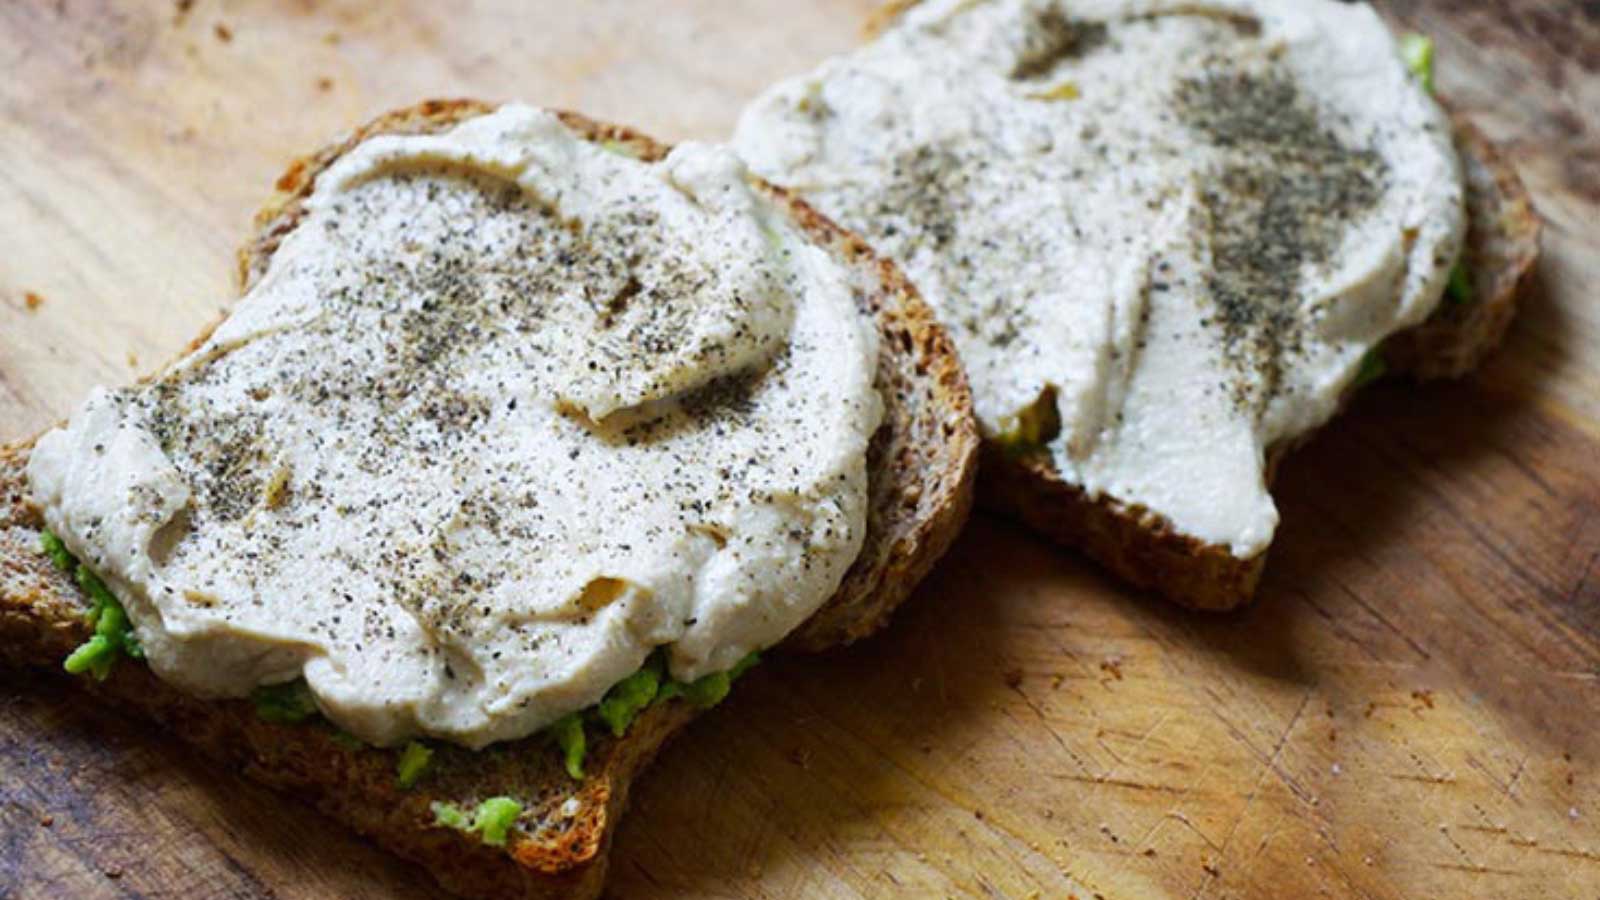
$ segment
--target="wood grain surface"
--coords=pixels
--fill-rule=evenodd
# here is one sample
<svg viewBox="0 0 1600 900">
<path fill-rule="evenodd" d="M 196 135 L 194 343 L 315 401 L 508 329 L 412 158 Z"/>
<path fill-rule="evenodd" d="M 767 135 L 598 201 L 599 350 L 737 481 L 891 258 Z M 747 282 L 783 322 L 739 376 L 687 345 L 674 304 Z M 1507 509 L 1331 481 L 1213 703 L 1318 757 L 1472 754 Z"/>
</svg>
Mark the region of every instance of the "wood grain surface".
<svg viewBox="0 0 1600 900">
<path fill-rule="evenodd" d="M 1389 0 L 1396 21 L 1439 38 L 1441 90 L 1509 149 L 1548 223 L 1542 271 L 1506 347 L 1481 374 L 1459 384 L 1379 386 L 1284 468 L 1279 489 L 1284 522 L 1257 605 L 1227 619 L 1185 614 L 1119 588 L 1084 562 L 1006 524 L 980 517 L 887 634 L 841 653 L 765 664 L 670 748 L 641 785 L 616 849 L 611 893 L 626 898 L 859 896 L 1600 898 L 1600 131 L 1600 3 L 1547 1 Z M 23 438 L 66 414 L 93 383 L 123 383 L 156 367 L 221 310 L 248 219 L 287 160 L 380 111 L 428 96 L 468 95 L 569 106 L 673 140 L 725 136 L 741 104 L 769 82 L 854 43 L 867 0 L 678 0 L 515 3 L 0 1 L 0 441 Z M 191 757 L 177 741 L 90 706 L 63 681 L 7 672 L 0 696 L 0 897 L 435 897 L 427 877 L 305 811 Z"/>
</svg>

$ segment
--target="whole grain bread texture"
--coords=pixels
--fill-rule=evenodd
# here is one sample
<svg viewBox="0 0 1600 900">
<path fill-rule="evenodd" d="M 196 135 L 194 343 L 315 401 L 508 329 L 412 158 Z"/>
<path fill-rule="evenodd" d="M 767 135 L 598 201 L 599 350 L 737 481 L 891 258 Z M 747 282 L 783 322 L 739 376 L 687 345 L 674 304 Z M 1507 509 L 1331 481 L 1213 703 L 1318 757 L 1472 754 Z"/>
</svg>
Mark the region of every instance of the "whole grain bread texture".
<svg viewBox="0 0 1600 900">
<path fill-rule="evenodd" d="M 123 660 L 105 682 L 81 681 L 115 706 L 158 721 L 226 766 L 297 797 L 402 857 L 417 862 L 456 895 L 487 900 L 597 896 L 603 885 L 608 851 L 633 780 L 665 742 L 698 714 L 684 699 L 659 702 L 645 710 L 620 740 L 591 728 L 586 779 L 569 778 L 554 747 L 540 735 L 474 752 L 440 744 L 425 779 L 408 791 L 396 784 L 397 751 L 355 745 L 322 719 L 289 725 L 263 722 L 248 701 L 197 700 L 157 680 L 144 665 Z M 948 337 L 899 270 L 796 198 L 759 180 L 756 187 L 789 213 L 810 239 L 849 264 L 859 310 L 881 331 L 877 377 L 886 417 L 869 448 L 870 511 L 864 548 L 832 599 L 786 641 L 785 647 L 813 651 L 858 640 L 880 627 L 951 543 L 971 509 L 978 442 L 966 381 Z M 60 671 L 62 658 L 89 636 L 86 597 L 39 552 L 42 520 L 28 501 L 24 473 L 31 442 L 0 449 L 0 663 Z M 318 175 L 342 154 L 372 135 L 437 133 L 494 108 L 480 101 L 429 101 L 379 117 L 342 140 L 289 166 L 256 221 L 256 232 L 239 255 L 240 286 L 246 291 L 261 277 L 281 240 L 298 226 Z M 484 798 L 514 796 L 524 810 L 505 847 L 487 846 L 474 834 L 436 825 L 431 804 L 445 801 L 469 810 Z M 659 160 L 670 149 L 631 130 L 560 112 L 567 126 L 588 140 L 610 142 L 644 160 Z"/>
<path fill-rule="evenodd" d="M 1228 611 L 1252 601 L 1268 555 L 1264 552 L 1248 559 L 1236 557 L 1227 546 L 1205 543 L 1177 531 L 1166 518 L 1148 509 L 1104 496 L 1093 496 L 1062 477 L 1046 454 L 1016 456 L 986 442 L 981 452 L 979 506 L 1021 521 L 1056 542 L 1078 548 L 1128 583 L 1156 592 L 1186 607 L 1210 611 Z M 1463 261 L 1471 281 L 1470 299 L 1460 302 L 1447 297 L 1433 315 L 1419 326 L 1393 335 L 1379 349 L 1386 373 L 1421 380 L 1459 377 L 1473 371 L 1501 342 L 1514 315 L 1518 296 L 1529 281 L 1539 255 L 1540 223 L 1521 179 L 1488 139 L 1462 115 L 1452 116 L 1467 189 L 1468 231 Z M 1267 470 L 1269 483 L 1286 453 L 1310 438 L 1309 434 L 1268 449 Z M 1353 389 L 1340 402 L 1349 402 Z"/>
</svg>

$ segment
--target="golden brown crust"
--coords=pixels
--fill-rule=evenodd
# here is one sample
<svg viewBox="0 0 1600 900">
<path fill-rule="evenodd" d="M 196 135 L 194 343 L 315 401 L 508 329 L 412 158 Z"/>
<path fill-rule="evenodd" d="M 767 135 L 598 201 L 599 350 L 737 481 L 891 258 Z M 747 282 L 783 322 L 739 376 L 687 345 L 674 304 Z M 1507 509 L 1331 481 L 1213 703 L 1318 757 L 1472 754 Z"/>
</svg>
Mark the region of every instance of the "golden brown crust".
<svg viewBox="0 0 1600 900">
<path fill-rule="evenodd" d="M 586 780 L 576 783 L 565 774 L 557 755 L 539 736 L 476 752 L 440 746 L 428 777 L 411 792 L 395 785 L 396 751 L 346 746 L 326 724 L 274 725 L 258 720 L 249 702 L 194 700 L 154 678 L 144 666 L 124 664 L 104 683 L 83 682 L 116 703 L 166 723 L 213 757 L 301 798 L 401 856 L 419 862 L 447 888 L 467 898 L 590 897 L 600 893 L 608 850 L 632 780 L 664 743 L 696 714 L 683 700 L 651 706 L 621 740 L 592 732 Z M 856 639 L 878 628 L 955 537 L 971 507 L 977 440 L 965 379 L 950 343 L 926 306 L 893 265 L 879 259 L 862 243 L 783 191 L 758 182 L 816 242 L 853 264 L 858 302 L 881 326 L 879 374 L 886 404 L 886 422 L 868 451 L 872 503 L 866 545 L 835 596 L 790 639 L 795 647 L 814 650 Z M 28 445 L 0 449 L 0 662 L 52 668 L 89 634 L 80 593 L 38 553 L 39 516 L 26 504 L 23 472 Z M 239 276 L 243 290 L 259 278 L 282 239 L 297 225 L 317 175 L 357 143 L 373 134 L 437 132 L 494 108 L 474 100 L 431 101 L 381 116 L 330 147 L 290 165 L 256 220 L 256 233 L 239 255 Z M 522 800 L 531 831 L 505 848 L 492 848 L 459 831 L 432 826 L 434 800 L 469 807 L 499 793 Z M 621 141 L 639 158 L 659 159 L 669 148 L 623 127 L 602 124 L 573 113 L 559 113 L 568 126 L 591 141 Z"/>
<path fill-rule="evenodd" d="M 1013 456 L 993 442 L 984 442 L 980 466 L 979 503 L 982 508 L 1019 520 L 1054 541 L 1082 550 L 1119 577 L 1140 588 L 1153 590 L 1183 605 L 1202 610 L 1224 611 L 1241 605 L 1252 596 L 1264 565 L 1265 554 L 1246 561 L 1233 555 L 1227 547 L 1208 544 L 1175 531 L 1166 519 L 1141 507 L 1125 505 L 1108 496 L 1090 497 L 1081 487 L 1064 480 L 1046 455 Z"/>
<path fill-rule="evenodd" d="M 1267 558 L 1265 552 L 1247 560 L 1234 556 L 1228 547 L 1203 542 L 1177 532 L 1164 517 L 1107 497 L 1092 497 L 1060 476 L 1047 456 L 1011 457 L 995 447 L 985 445 L 980 473 L 979 502 L 983 507 L 1020 520 L 1051 539 L 1078 548 L 1133 585 L 1155 591 L 1186 607 L 1223 612 L 1250 602 Z M 1518 293 L 1529 279 L 1538 256 L 1540 224 L 1518 175 L 1480 131 L 1462 116 L 1456 116 L 1456 137 L 1466 176 L 1469 231 L 1464 257 L 1473 279 L 1473 299 L 1465 304 L 1446 302 L 1422 325 L 1391 337 L 1381 348 L 1389 371 L 1419 378 L 1457 377 L 1471 371 L 1499 344 L 1514 314 Z M 1283 456 L 1312 436 L 1308 435 L 1269 450 L 1267 465 L 1269 484 Z"/>
<path fill-rule="evenodd" d="M 1463 303 L 1446 299 L 1434 315 L 1417 327 L 1392 337 L 1383 350 L 1389 370 L 1422 379 L 1461 377 L 1475 369 L 1501 343 L 1515 313 L 1517 297 L 1532 277 L 1539 253 L 1542 226 L 1519 175 L 1488 138 L 1464 115 L 1453 116 L 1467 189 L 1468 235 L 1462 258 L 1472 285 L 1471 300 Z"/>
<path fill-rule="evenodd" d="M 856 296 L 862 311 L 878 320 L 880 339 L 877 380 L 890 427 L 881 428 L 868 451 L 870 497 L 868 533 L 861 552 L 832 599 L 787 639 L 790 646 L 815 651 L 853 642 L 879 629 L 954 541 L 970 512 L 976 479 L 978 438 L 965 374 L 951 340 L 897 266 L 877 256 L 864 241 L 839 227 L 785 190 L 761 183 L 764 190 L 790 207 L 796 220 L 818 244 L 830 247 L 866 276 L 858 280 Z"/>
</svg>

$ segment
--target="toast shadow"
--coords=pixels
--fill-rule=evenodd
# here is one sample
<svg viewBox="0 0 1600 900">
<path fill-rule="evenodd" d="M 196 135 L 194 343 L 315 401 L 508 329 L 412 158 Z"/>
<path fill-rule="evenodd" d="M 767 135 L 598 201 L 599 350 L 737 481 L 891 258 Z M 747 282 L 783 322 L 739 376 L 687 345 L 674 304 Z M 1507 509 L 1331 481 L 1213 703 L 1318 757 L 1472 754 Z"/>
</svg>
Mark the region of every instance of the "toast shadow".
<svg viewBox="0 0 1600 900">
<path fill-rule="evenodd" d="M 935 808 L 965 828 L 984 828 L 982 798 L 945 797 L 936 787 L 937 773 L 963 763 L 963 753 L 988 737 L 985 721 L 1023 675 L 1016 639 L 1019 628 L 1058 629 L 1059 621 L 1017 622 L 1013 600 L 1029 591 L 1033 573 L 1054 565 L 1051 551 L 1004 524 L 978 516 L 883 633 L 838 651 L 774 659 L 753 671 L 729 700 L 688 728 L 641 778 L 618 836 L 608 896 L 742 896 L 761 887 L 793 886 L 801 895 L 824 889 L 816 882 L 831 858 L 840 870 L 862 867 L 862 847 L 905 847 L 901 811 Z M 862 877 L 886 877 L 869 863 Z"/>
</svg>

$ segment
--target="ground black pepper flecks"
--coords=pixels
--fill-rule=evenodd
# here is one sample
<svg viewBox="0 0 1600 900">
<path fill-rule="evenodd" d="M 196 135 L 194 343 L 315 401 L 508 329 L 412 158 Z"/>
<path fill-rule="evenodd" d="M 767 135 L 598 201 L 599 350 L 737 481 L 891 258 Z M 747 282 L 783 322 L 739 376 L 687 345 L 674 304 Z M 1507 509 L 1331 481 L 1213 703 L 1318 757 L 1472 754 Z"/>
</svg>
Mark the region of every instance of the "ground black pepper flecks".
<svg viewBox="0 0 1600 900">
<path fill-rule="evenodd" d="M 1026 80 L 1040 77 L 1065 60 L 1088 54 L 1106 43 L 1108 35 L 1106 23 L 1071 19 L 1055 5 L 1040 10 L 1026 29 L 1023 41 L 1009 74 L 1012 79 Z"/>
<path fill-rule="evenodd" d="M 1174 98 L 1180 122 L 1222 152 L 1224 162 L 1204 176 L 1203 215 L 1195 217 L 1196 242 L 1211 249 L 1213 267 L 1207 278 L 1207 291 L 1215 310 L 1213 321 L 1222 328 L 1228 360 L 1242 376 L 1227 387 L 1238 404 L 1256 409 L 1278 391 L 1284 369 L 1301 353 L 1316 310 L 1307 308 L 1300 293 L 1307 266 L 1325 264 L 1337 253 L 1347 232 L 1379 202 L 1389 177 L 1388 165 L 1374 149 L 1351 147 L 1336 136 L 1286 73 L 1270 67 L 1256 72 L 1240 68 L 1232 60 L 1213 59 L 1201 75 L 1180 82 Z"/>
<path fill-rule="evenodd" d="M 331 596 L 317 601 L 312 631 L 323 640 L 373 652 L 437 655 L 451 681 L 470 684 L 487 677 L 465 646 L 487 636 L 513 654 L 572 653 L 554 622 L 581 625 L 598 612 L 591 603 L 545 619 L 533 608 L 557 598 L 532 598 L 509 610 L 504 600 L 528 569 L 555 569 L 586 553 L 632 553 L 634 540 L 672 543 L 685 534 L 714 535 L 718 551 L 767 555 L 758 533 L 733 534 L 713 518 L 733 508 L 848 487 L 846 482 L 812 483 L 817 474 L 792 454 L 817 424 L 816 364 L 827 354 L 797 337 L 768 357 L 667 400 L 650 402 L 598 422 L 564 402 L 541 414 L 574 370 L 562 353 L 575 343 L 587 356 L 581 372 L 625 377 L 687 350 L 692 365 L 724 370 L 736 344 L 751 340 L 741 293 L 723 283 L 724 270 L 691 251 L 708 235 L 675 233 L 652 208 L 631 198 L 580 223 L 514 183 L 443 163 L 396 170 L 345 191 L 317 223 L 337 262 L 326 270 L 297 272 L 315 293 L 315 315 L 283 311 L 284 323 L 118 395 L 129 421 L 147 428 L 195 495 L 162 562 L 185 563 L 185 534 L 205 535 L 206 553 L 248 570 L 240 577 L 252 590 L 277 591 L 306 560 L 293 558 L 307 533 L 351 534 L 350 545 L 317 550 L 334 569 Z M 505 455 L 506 428 L 553 428 L 568 466 L 561 475 Z M 827 527 L 815 536 L 797 527 L 776 536 L 808 571 L 824 557 L 831 568 L 841 528 Z M 394 620 L 373 603 L 380 597 L 407 610 L 438 642 L 421 650 L 397 646 Z M 560 497 L 579 498 L 638 527 L 574 531 Z M 723 337 L 696 343 L 696 321 L 713 293 L 722 299 Z M 601 468 L 632 465 L 616 451 L 665 462 L 649 479 L 611 479 Z M 757 290 L 802 291 L 798 270 L 779 266 Z M 284 461 L 298 441 L 309 447 L 295 472 Z M 676 514 L 662 519 L 649 511 L 664 506 Z M 250 605 L 284 602 L 256 594 Z"/>
</svg>

